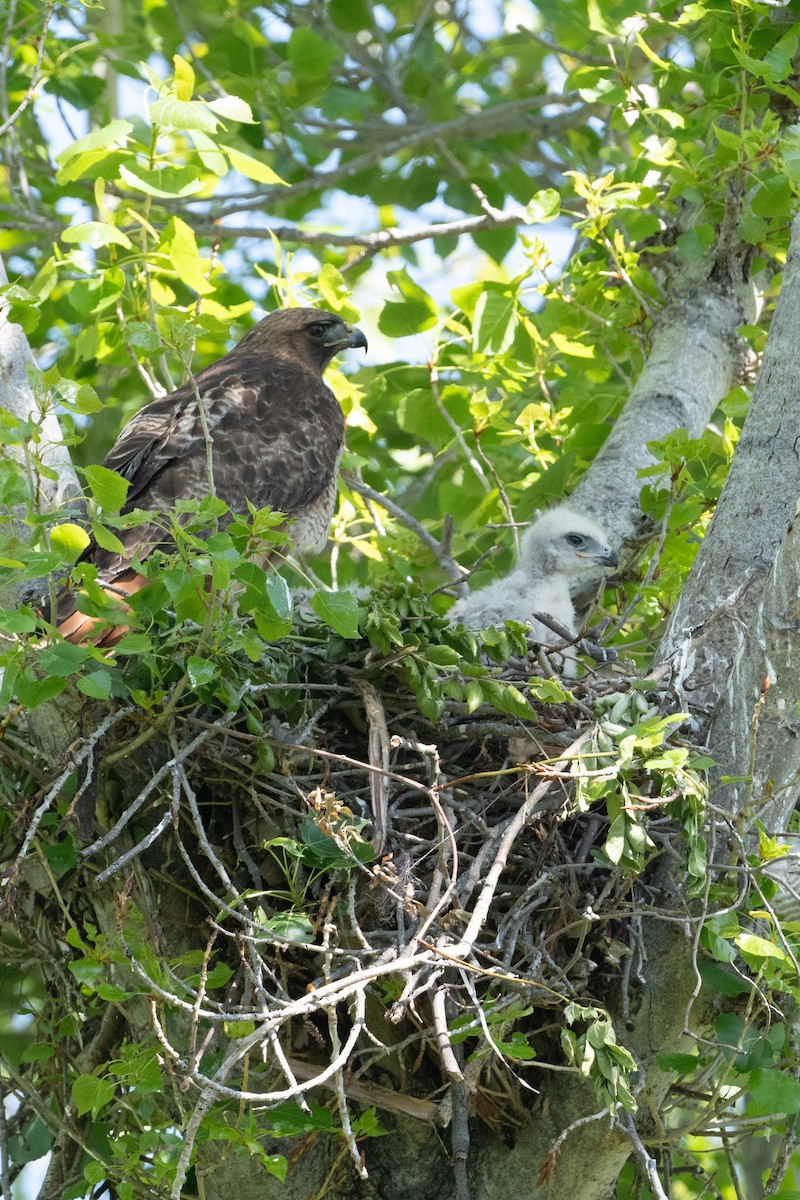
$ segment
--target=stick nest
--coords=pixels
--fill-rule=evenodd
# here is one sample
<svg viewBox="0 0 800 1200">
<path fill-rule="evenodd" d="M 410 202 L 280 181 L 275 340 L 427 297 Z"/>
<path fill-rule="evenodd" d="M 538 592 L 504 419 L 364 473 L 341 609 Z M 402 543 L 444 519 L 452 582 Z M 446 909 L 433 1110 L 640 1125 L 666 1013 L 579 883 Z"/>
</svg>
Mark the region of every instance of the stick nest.
<svg viewBox="0 0 800 1200">
<path fill-rule="evenodd" d="M 519 1118 L 534 1094 L 538 1071 L 579 1065 L 593 1027 L 605 1030 L 598 1045 L 614 1059 L 615 1038 L 609 1012 L 624 1023 L 636 1003 L 640 921 L 656 894 L 648 880 L 666 862 L 692 886 L 686 837 L 700 839 L 701 797 L 690 748 L 675 739 L 678 718 L 661 719 L 664 695 L 614 668 L 589 666 L 583 678 L 565 684 L 539 676 L 522 631 L 510 630 L 512 665 L 486 662 L 497 647 L 439 624 L 411 636 L 400 620 L 400 639 L 346 640 L 313 623 L 277 646 L 271 659 L 226 670 L 227 705 L 214 685 L 188 686 L 180 664 L 159 708 L 95 706 L 56 783 L 41 787 L 6 834 L 17 924 L 64 935 L 63 906 L 90 919 L 96 933 L 79 941 L 84 955 L 104 963 L 131 1026 L 148 1022 L 181 1089 L 224 1104 L 234 1098 L 275 1114 L 319 1085 L 336 1092 L 342 1128 L 355 1153 L 348 1103 L 353 1101 L 445 1123 L 450 1120 L 450 1082 L 465 1086 L 474 1112 L 496 1128 Z M 70 864 L 64 848 L 97 809 L 93 833 L 53 889 L 42 887 L 41 862 L 54 883 L 53 861 Z M 594 1086 L 608 1106 L 627 1102 L 626 1065 L 620 1056 L 614 1080 L 600 1064 Z M 20 836 L 35 827 L 43 854 L 20 857 Z"/>
</svg>

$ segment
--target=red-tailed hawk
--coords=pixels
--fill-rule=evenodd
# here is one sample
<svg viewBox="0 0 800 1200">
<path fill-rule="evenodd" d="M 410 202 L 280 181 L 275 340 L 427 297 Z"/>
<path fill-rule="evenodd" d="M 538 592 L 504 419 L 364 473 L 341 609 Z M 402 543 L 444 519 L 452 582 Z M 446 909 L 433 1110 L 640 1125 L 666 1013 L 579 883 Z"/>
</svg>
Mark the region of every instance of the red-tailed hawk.
<svg viewBox="0 0 800 1200">
<path fill-rule="evenodd" d="M 159 513 L 168 511 L 178 500 L 204 496 L 210 491 L 206 439 L 198 403 L 198 395 L 205 411 L 205 424 L 213 444 L 212 458 L 215 493 L 236 513 L 247 513 L 247 500 L 257 508 L 269 507 L 293 518 L 288 530 L 291 546 L 305 553 L 323 549 L 333 513 L 345 425 L 340 406 L 321 376 L 334 356 L 347 348 L 368 347 L 363 333 L 328 311 L 298 308 L 273 312 L 250 330 L 234 349 L 177 390 L 148 404 L 127 423 L 103 464 L 131 481 L 124 513 L 136 508 Z M 91 545 L 82 557 L 98 566 L 98 580 L 112 600 L 137 591 L 149 581 L 129 565 L 135 554 L 141 559 L 165 543 L 164 531 L 149 523 L 120 533 L 126 556 Z M 59 601 L 58 628 L 65 638 L 76 643 L 90 638 L 99 621 L 77 611 L 75 591 L 65 591 Z M 96 639 L 98 645 L 113 645 L 120 633 L 115 628 Z"/>
<path fill-rule="evenodd" d="M 535 613 L 553 616 L 573 637 L 578 631 L 577 620 L 571 596 L 571 587 L 596 575 L 598 566 L 609 568 L 617 565 L 617 557 L 601 527 L 583 515 L 558 507 L 545 514 L 532 524 L 523 537 L 519 562 L 509 575 L 460 600 L 449 610 L 448 619 L 474 630 L 502 624 L 506 618 L 530 624 L 532 636 L 544 647 L 563 641 L 555 632 L 536 619 Z M 564 675 L 575 675 L 574 656 L 567 651 L 564 655 Z"/>
</svg>

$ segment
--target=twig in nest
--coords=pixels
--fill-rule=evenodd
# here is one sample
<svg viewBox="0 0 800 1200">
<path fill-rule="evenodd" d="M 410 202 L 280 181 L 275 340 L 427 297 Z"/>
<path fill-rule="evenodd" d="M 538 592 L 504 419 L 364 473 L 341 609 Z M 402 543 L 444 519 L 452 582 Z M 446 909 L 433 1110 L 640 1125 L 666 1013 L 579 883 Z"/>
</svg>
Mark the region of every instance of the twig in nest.
<svg viewBox="0 0 800 1200">
<path fill-rule="evenodd" d="M 469 1200 L 469 1185 L 467 1167 L 470 1142 L 466 1085 L 463 1080 L 452 1080 L 451 1086 L 452 1108 L 452 1133 L 451 1142 L 453 1153 L 453 1166 L 456 1195 L 455 1200 Z"/>
<path fill-rule="evenodd" d="M 176 766 L 182 763 L 189 757 L 216 732 L 220 732 L 225 725 L 231 722 L 236 714 L 232 712 L 227 714 L 207 732 L 203 731 L 186 746 L 160 767 L 121 815 L 112 827 L 101 837 L 81 851 L 82 857 L 87 858 L 93 856 L 114 841 L 142 806 L 163 778 Z"/>
<path fill-rule="evenodd" d="M 435 989 L 432 1004 L 433 1023 L 442 1066 L 449 1079 L 463 1083 L 463 1074 L 458 1064 L 449 1036 L 446 1009 L 447 990 L 444 986 L 440 986 Z"/>
<path fill-rule="evenodd" d="M 378 769 L 370 771 L 369 777 L 371 805 L 375 830 L 372 840 L 373 847 L 378 857 L 383 851 L 388 833 L 389 757 L 389 736 L 385 713 L 381 699 L 374 686 L 365 679 L 354 678 L 354 684 L 362 696 L 368 725 L 368 748 L 370 765 Z"/>
<path fill-rule="evenodd" d="M 56 779 L 36 810 L 26 833 L 24 840 L 11 871 L 6 878 L 8 882 L 13 881 L 21 863 L 27 855 L 41 821 L 60 794 L 62 788 L 74 770 L 93 754 L 94 748 L 110 728 L 132 712 L 133 708 L 129 706 L 107 716 L 78 750 L 69 764 Z"/>
</svg>

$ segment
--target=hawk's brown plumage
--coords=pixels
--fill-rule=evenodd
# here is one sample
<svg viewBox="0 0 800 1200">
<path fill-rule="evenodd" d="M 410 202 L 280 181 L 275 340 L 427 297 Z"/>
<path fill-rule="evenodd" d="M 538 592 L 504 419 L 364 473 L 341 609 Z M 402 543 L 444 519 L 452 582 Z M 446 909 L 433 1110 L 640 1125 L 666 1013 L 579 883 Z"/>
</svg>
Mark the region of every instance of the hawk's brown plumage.
<svg viewBox="0 0 800 1200">
<path fill-rule="evenodd" d="M 337 471 L 343 443 L 344 423 L 341 408 L 321 376 L 334 355 L 349 347 L 367 347 L 365 336 L 330 312 L 308 308 L 275 311 L 251 329 L 234 349 L 176 391 L 145 406 L 126 425 L 103 463 L 131 481 L 124 513 L 136 508 L 157 512 L 168 511 L 177 500 L 199 497 L 209 492 L 206 443 L 196 395 L 201 396 L 212 443 L 215 493 L 235 512 L 246 513 L 248 500 L 257 508 L 270 507 L 294 518 L 288 531 L 292 545 L 301 551 L 318 551 L 325 545 L 335 500 Z M 119 533 L 127 555 L 114 554 L 92 544 L 83 557 L 98 566 L 98 583 L 109 586 L 109 598 L 136 591 L 148 581 L 130 567 L 130 560 L 165 544 L 163 532 L 150 524 Z M 90 638 L 98 622 L 76 610 L 74 593 L 66 591 L 59 602 L 59 630 L 71 642 Z M 97 642 L 109 646 L 119 639 L 111 630 Z"/>
</svg>

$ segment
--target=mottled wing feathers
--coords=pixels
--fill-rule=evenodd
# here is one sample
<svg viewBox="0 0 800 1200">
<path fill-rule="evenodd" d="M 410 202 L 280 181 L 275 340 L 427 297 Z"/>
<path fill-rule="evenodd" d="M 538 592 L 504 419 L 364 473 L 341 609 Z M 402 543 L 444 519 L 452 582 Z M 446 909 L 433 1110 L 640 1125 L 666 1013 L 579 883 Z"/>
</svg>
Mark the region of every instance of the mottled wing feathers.
<svg viewBox="0 0 800 1200">
<path fill-rule="evenodd" d="M 323 548 L 335 502 L 336 477 L 344 436 L 344 420 L 337 400 L 322 380 L 322 371 L 334 353 L 349 346 L 367 346 L 363 334 L 330 315 L 306 309 L 271 314 L 235 349 L 174 392 L 147 405 L 128 422 L 103 464 L 131 481 L 124 513 L 136 508 L 164 514 L 180 499 L 199 498 L 209 492 L 206 432 L 211 437 L 214 490 L 234 513 L 247 513 L 248 502 L 258 509 L 268 507 L 294 518 L 288 530 L 291 543 L 302 551 Z M 113 591 L 118 580 L 129 594 L 147 581 L 130 568 L 131 558 L 145 558 L 155 547 L 169 544 L 165 529 L 150 523 L 118 533 L 127 554 L 113 554 L 93 544 L 84 557 L 98 566 L 98 581 Z M 63 593 L 58 614 L 61 623 L 75 615 L 75 631 L 63 624 L 62 631 L 73 640 L 83 640 L 92 626 L 76 619 L 74 595 Z M 205 414 L 205 427 L 199 411 L 198 395 Z"/>
<path fill-rule="evenodd" d="M 242 355 L 235 365 L 222 360 L 198 376 L 196 381 L 213 445 L 214 478 L 217 495 L 235 511 L 246 511 L 246 499 L 259 508 L 267 506 L 290 513 L 311 503 L 321 493 L 338 460 L 344 433 L 343 418 L 337 401 L 322 380 L 300 366 L 284 360 L 249 359 Z M 131 419 L 105 461 L 105 465 L 132 481 L 126 508 L 167 509 L 180 497 L 198 496 L 208 492 L 205 437 L 194 388 L 189 385 L 148 405 Z M 228 370 L 217 370 L 225 362 Z"/>
</svg>

